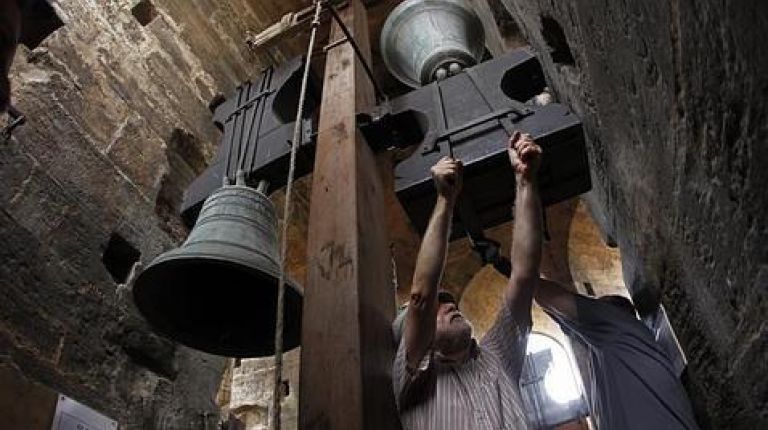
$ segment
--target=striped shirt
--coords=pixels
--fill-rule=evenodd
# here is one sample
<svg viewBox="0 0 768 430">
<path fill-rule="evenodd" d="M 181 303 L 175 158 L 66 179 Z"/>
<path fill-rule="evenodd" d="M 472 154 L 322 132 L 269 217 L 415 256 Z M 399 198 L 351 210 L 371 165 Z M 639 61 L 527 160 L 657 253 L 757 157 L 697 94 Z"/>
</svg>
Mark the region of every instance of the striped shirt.
<svg viewBox="0 0 768 430">
<path fill-rule="evenodd" d="M 393 384 L 397 403 L 404 430 L 520 430 L 528 428 L 522 406 L 519 388 L 519 381 L 530 324 L 520 326 L 515 321 L 508 303 L 500 311 L 494 324 L 479 344 L 475 343 L 473 354 L 465 363 L 457 364 L 441 362 L 434 352 L 428 352 L 417 369 L 411 369 L 406 360 L 405 342 L 400 342 L 393 366 Z"/>
</svg>

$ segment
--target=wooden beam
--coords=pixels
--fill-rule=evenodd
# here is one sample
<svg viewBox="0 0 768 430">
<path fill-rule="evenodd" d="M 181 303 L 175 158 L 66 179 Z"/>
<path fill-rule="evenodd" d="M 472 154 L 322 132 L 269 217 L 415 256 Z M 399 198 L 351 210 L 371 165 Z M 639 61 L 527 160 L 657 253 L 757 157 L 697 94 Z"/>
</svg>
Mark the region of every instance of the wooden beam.
<svg viewBox="0 0 768 430">
<path fill-rule="evenodd" d="M 346 42 L 328 50 L 312 187 L 308 242 L 308 280 L 304 296 L 299 427 L 303 429 L 343 430 L 399 428 L 391 385 L 391 368 L 394 350 L 390 324 L 394 316 L 394 300 L 383 188 L 374 155 L 356 128 L 355 112 L 367 110 L 374 104 L 372 86 L 350 44 Z M 339 13 L 365 55 L 370 56 L 366 11 L 359 0 L 353 0 Z M 335 41 L 344 37 L 340 29 L 334 22 L 330 40 Z"/>
<path fill-rule="evenodd" d="M 44 386 L 26 378 L 20 370 L 5 363 L 0 363 L 0 422 L 3 428 L 14 429 L 47 430 L 51 428 L 59 394 Z"/>
</svg>

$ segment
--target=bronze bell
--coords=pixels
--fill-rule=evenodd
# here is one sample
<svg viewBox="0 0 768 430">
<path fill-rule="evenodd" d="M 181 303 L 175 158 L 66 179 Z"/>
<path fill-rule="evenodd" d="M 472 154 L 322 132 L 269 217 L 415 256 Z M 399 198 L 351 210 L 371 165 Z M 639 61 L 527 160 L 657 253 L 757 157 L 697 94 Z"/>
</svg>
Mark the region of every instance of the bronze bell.
<svg viewBox="0 0 768 430">
<path fill-rule="evenodd" d="M 416 88 L 434 81 L 444 79 L 480 62 L 484 53 L 485 43 L 483 23 L 466 0 L 407 0 L 400 3 L 389 15 L 382 29 L 380 40 L 382 57 L 387 68 L 396 78 L 407 85 Z"/>
<path fill-rule="evenodd" d="M 133 290 L 136 305 L 155 330 L 187 346 L 213 354 L 235 357 L 253 357 L 274 355 L 277 290 L 279 275 L 276 214 L 271 200 L 260 191 L 243 185 L 225 185 L 214 193 L 205 201 L 196 224 L 183 245 L 156 258 L 137 278 Z M 285 288 L 283 345 L 286 351 L 300 344 L 302 300 L 303 290 L 289 279 Z"/>
</svg>

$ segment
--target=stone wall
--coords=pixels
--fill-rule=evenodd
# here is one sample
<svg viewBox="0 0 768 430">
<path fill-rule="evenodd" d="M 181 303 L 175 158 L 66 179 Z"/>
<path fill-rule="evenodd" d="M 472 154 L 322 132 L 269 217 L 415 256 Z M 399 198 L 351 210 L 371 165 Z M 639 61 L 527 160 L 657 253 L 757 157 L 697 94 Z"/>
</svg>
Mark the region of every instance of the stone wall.
<svg viewBox="0 0 768 430">
<path fill-rule="evenodd" d="M 260 30 L 306 1 L 242 0 L 51 0 L 65 25 L 33 51 L 21 48 L 13 68 L 14 102 L 30 119 L 0 151 L 0 366 L 72 397 L 120 421 L 123 428 L 203 428 L 204 414 L 217 412 L 213 400 L 224 365 L 223 359 L 194 352 L 153 335 L 132 306 L 128 281 L 136 258 L 146 265 L 157 254 L 176 245 L 185 233 L 174 214 L 186 184 L 205 167 L 219 137 L 206 106 L 216 94 L 228 94 L 236 84 L 259 71 L 262 64 L 242 44 L 246 30 Z M 766 101 L 768 93 L 768 56 L 761 44 L 768 2 L 751 0 L 738 3 L 703 1 L 488 0 L 488 7 L 500 29 L 499 50 L 518 45 L 518 29 L 539 53 L 554 93 L 584 118 L 595 190 L 586 197 L 607 241 L 620 246 L 625 280 L 636 299 L 662 298 L 690 362 L 689 384 L 703 428 L 753 429 L 768 426 L 768 327 L 764 320 L 768 282 L 767 171 L 760 167 L 768 162 Z M 448 282 L 465 286 L 475 269 L 468 266 L 460 273 L 447 273 Z M 512 13 L 514 23 L 500 14 L 500 4 Z"/>
<path fill-rule="evenodd" d="M 243 42 L 246 30 L 260 30 L 294 5 L 289 2 L 177 0 L 55 0 L 51 2 L 65 25 L 32 51 L 20 46 L 12 72 L 14 104 L 30 118 L 0 152 L 0 365 L 68 395 L 120 421 L 121 428 L 202 429 L 207 415 L 209 429 L 216 424 L 217 407 L 213 401 L 225 363 L 222 358 L 195 352 L 152 334 L 133 306 L 128 283 L 136 259 L 146 265 L 159 253 L 175 246 L 186 233 L 175 215 L 184 187 L 207 165 L 219 138 L 206 105 L 217 93 L 229 94 L 238 83 L 261 70 L 260 60 L 249 53 Z"/>
<path fill-rule="evenodd" d="M 768 3 L 757 0 L 742 2 L 690 1 L 500 0 L 513 15 L 525 37 L 539 53 L 551 85 L 558 97 L 581 115 L 587 132 L 594 187 L 587 199 L 609 242 L 617 243 L 622 253 L 624 278 L 637 302 L 662 298 L 689 361 L 688 384 L 703 428 L 755 429 L 768 426 L 768 328 L 764 316 L 768 310 L 768 222 L 767 170 L 762 167 L 768 162 L 768 102 L 768 55 L 763 45 Z"/>
<path fill-rule="evenodd" d="M 271 419 L 274 388 L 274 357 L 234 360 L 228 380 L 221 381 L 223 386 L 229 384 L 229 397 L 223 406 L 230 415 L 238 419 L 244 426 L 244 430 L 268 430 Z M 284 397 L 281 403 L 281 428 L 287 430 L 298 429 L 298 417 L 299 379 L 300 348 L 284 352 L 282 378 L 284 384 Z"/>
</svg>

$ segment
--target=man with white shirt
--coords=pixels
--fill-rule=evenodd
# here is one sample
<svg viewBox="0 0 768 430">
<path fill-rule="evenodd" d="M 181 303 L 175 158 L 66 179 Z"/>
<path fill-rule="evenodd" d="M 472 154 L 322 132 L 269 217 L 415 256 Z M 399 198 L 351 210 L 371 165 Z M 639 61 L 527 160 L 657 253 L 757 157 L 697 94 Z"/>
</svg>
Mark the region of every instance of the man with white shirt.
<svg viewBox="0 0 768 430">
<path fill-rule="evenodd" d="M 531 323 L 531 307 L 534 288 L 538 282 L 542 240 L 542 213 L 536 178 L 541 158 L 541 149 L 528 135 L 517 132 L 510 139 L 508 152 L 516 177 L 516 197 L 512 253 L 513 270 L 495 323 L 479 343 L 472 336 L 472 326 L 462 315 L 452 294 L 439 290 L 444 267 L 452 216 L 461 188 L 462 163 L 446 156 L 431 169 L 438 197 L 418 255 L 408 307 L 400 313 L 392 327 L 399 348 L 393 366 L 393 385 L 402 423 L 406 430 L 497 429 L 514 430 L 527 428 L 519 390 L 519 380 Z"/>
</svg>

